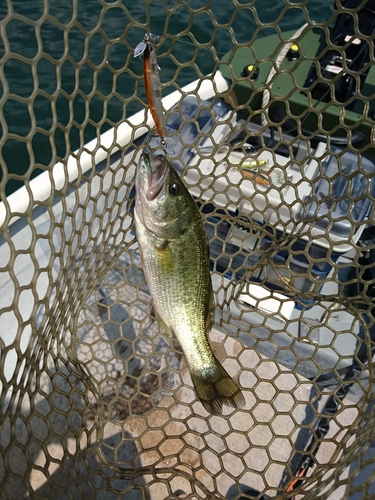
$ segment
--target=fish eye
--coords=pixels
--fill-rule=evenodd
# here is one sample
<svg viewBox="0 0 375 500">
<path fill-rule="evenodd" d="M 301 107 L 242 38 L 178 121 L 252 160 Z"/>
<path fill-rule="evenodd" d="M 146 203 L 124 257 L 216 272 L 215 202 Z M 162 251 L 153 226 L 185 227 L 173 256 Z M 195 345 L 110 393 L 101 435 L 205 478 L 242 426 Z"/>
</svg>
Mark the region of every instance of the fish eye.
<svg viewBox="0 0 375 500">
<path fill-rule="evenodd" d="M 180 192 L 180 185 L 177 183 L 172 183 L 169 187 L 169 191 L 171 195 L 175 196 L 179 194 Z"/>
</svg>

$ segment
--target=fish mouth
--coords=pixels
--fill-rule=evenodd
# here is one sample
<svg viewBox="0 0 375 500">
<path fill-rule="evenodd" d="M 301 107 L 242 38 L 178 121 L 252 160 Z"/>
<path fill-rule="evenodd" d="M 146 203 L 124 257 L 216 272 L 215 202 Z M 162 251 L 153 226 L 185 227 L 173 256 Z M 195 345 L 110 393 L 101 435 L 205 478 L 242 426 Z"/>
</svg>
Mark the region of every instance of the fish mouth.
<svg viewBox="0 0 375 500">
<path fill-rule="evenodd" d="M 154 157 L 150 159 L 146 153 L 142 153 L 142 163 L 146 166 L 148 179 L 148 188 L 146 193 L 146 197 L 148 201 L 152 201 L 158 196 L 162 189 L 165 183 L 166 179 L 168 175 L 168 171 L 166 159 L 163 155 L 159 155 Z"/>
</svg>

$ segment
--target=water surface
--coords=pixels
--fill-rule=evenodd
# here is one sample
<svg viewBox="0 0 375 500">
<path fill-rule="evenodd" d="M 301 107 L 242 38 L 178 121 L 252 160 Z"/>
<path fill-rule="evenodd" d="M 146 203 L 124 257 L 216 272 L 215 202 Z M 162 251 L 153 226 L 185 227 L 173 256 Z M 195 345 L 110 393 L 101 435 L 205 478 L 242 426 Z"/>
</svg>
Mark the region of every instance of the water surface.
<svg viewBox="0 0 375 500">
<path fill-rule="evenodd" d="M 281 30 L 298 29 L 309 18 L 315 22 L 325 21 L 334 10 L 322 0 L 312 0 L 303 8 L 305 2 L 276 0 L 238 1 L 239 10 L 236 16 L 234 4 L 229 0 L 192 0 L 188 2 L 167 0 L 136 2 L 132 0 L 115 1 L 93 0 L 48 0 L 48 12 L 44 12 L 44 0 L 3 0 L 0 4 L 0 19 L 5 35 L 0 41 L 0 103 L 2 115 L 0 122 L 0 152 L 1 174 L 7 172 L 8 183 L 0 182 L 0 194 L 9 194 L 43 170 L 51 168 L 58 161 L 66 158 L 68 154 L 144 107 L 145 97 L 142 75 L 143 66 L 140 60 L 133 57 L 133 49 L 142 39 L 146 30 L 160 36 L 158 51 L 164 95 L 214 70 L 220 57 L 240 44 L 249 44 L 257 31 L 257 24 L 263 24 L 258 36 L 274 33 L 271 23 L 277 23 Z"/>
</svg>

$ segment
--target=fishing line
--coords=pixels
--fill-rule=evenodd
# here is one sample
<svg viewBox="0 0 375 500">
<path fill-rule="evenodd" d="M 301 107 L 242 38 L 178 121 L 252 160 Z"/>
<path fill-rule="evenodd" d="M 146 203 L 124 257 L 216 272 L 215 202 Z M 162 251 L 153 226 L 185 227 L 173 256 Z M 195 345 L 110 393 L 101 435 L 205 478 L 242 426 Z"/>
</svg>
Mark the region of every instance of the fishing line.
<svg viewBox="0 0 375 500">
<path fill-rule="evenodd" d="M 207 50 L 211 52 L 213 52 L 213 48 L 215 52 L 215 53 L 219 55 L 226 55 L 228 52 L 229 51 L 225 52 L 217 51 L 214 47 L 210 48 L 205 46 L 201 47 L 199 47 L 201 51 L 202 50 Z M 185 41 L 183 40 L 178 40 L 177 38 L 176 43 L 181 43 L 194 46 L 195 48 L 196 46 L 197 45 L 192 42 Z"/>
<path fill-rule="evenodd" d="M 193 42 L 182 40 L 181 40 L 177 38 L 167 38 L 166 36 L 165 40 L 170 40 L 171 42 L 184 44 L 194 46 L 192 47 L 197 48 L 197 44 Z M 212 52 L 214 48 L 215 53 L 219 55 L 225 55 L 229 52 L 228 51 L 224 52 L 218 51 L 213 47 L 202 46 L 198 45 L 200 51 L 201 50 L 206 50 Z"/>
</svg>

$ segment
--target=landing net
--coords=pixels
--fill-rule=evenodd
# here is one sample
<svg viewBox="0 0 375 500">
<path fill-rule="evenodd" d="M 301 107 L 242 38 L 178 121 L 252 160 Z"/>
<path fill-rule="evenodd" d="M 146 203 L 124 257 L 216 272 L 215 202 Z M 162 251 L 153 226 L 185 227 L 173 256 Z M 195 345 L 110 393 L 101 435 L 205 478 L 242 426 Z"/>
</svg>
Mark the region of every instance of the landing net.
<svg viewBox="0 0 375 500">
<path fill-rule="evenodd" d="M 1 167 L 0 198 L 0 382 L 1 388 L 0 497 L 7 499 L 167 499 L 184 492 L 188 498 L 239 498 L 370 499 L 374 496 L 373 317 L 375 237 L 373 218 L 375 157 L 373 139 L 375 79 L 374 64 L 373 1 L 330 5 L 324 21 L 315 21 L 319 2 L 228 2 L 220 9 L 210 2 L 107 2 L 99 0 L 90 13 L 84 0 L 74 0 L 68 7 L 52 1 L 26 2 L 7 0 L 0 21 L 0 161 Z M 145 96 L 141 61 L 133 58 L 135 48 L 147 31 L 161 36 L 156 45 L 161 74 L 168 135 L 174 138 L 166 151 L 199 203 L 210 244 L 216 305 L 214 325 L 209 335 L 212 348 L 231 376 L 238 378 L 247 404 L 242 411 L 225 407 L 222 415 L 209 415 L 196 397 L 184 356 L 177 342 L 169 345 L 158 329 L 139 254 L 133 222 L 134 176 L 144 142 L 152 152 L 160 150 Z M 332 40 L 333 27 L 343 12 L 354 32 Z M 113 50 L 122 55 L 122 66 L 111 61 Z M 27 164 L 23 171 L 15 169 L 22 161 Z"/>
</svg>

